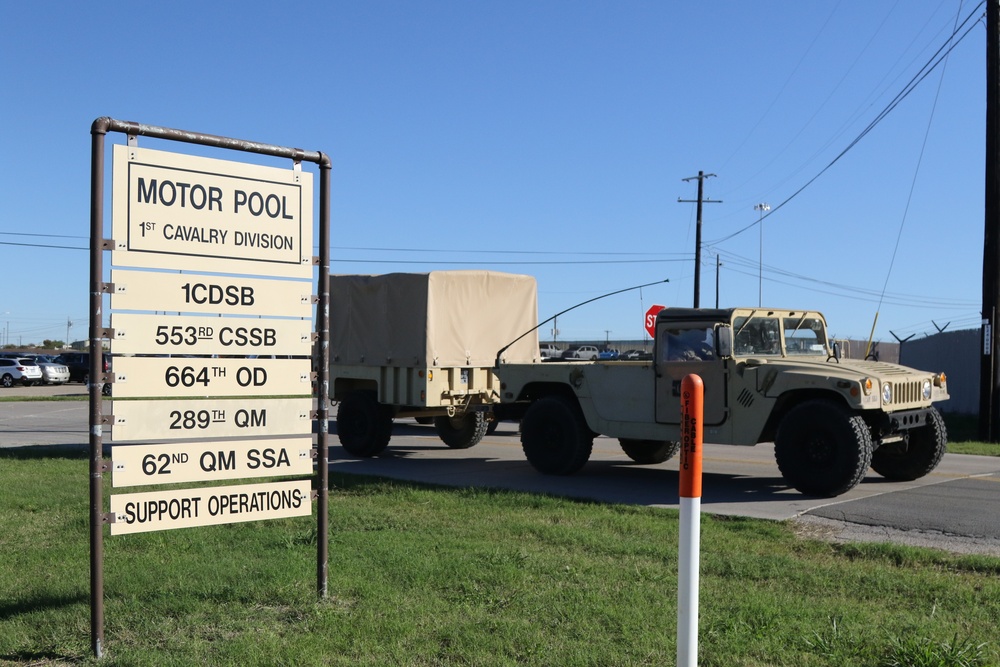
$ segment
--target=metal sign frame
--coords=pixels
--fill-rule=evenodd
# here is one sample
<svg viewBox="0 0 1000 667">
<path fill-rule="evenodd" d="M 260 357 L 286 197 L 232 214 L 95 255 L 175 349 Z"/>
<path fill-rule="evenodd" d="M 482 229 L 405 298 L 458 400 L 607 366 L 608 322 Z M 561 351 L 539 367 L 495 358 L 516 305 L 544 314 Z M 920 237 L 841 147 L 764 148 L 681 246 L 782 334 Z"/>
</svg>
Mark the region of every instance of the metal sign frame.
<svg viewBox="0 0 1000 667">
<path fill-rule="evenodd" d="M 93 122 L 91 128 L 90 290 L 90 306 L 89 347 L 92 352 L 103 349 L 103 340 L 113 338 L 113 331 L 103 328 L 103 296 L 113 293 L 114 285 L 103 281 L 104 252 L 115 249 L 114 239 L 104 239 L 105 138 L 109 131 L 127 135 L 129 145 L 135 145 L 139 136 L 260 154 L 293 160 L 296 169 L 303 162 L 315 163 L 319 170 L 319 255 L 312 260 L 319 268 L 316 326 L 317 342 L 317 471 L 313 489 L 317 495 L 317 594 L 324 599 L 328 592 L 329 380 L 330 177 L 331 159 L 324 153 L 118 120 L 101 116 Z M 112 379 L 104 374 L 101 354 L 90 354 L 89 429 L 91 621 L 92 647 L 96 658 L 104 656 L 104 606 L 103 527 L 111 518 L 104 513 L 103 476 L 111 467 L 103 461 L 103 384 Z"/>
</svg>

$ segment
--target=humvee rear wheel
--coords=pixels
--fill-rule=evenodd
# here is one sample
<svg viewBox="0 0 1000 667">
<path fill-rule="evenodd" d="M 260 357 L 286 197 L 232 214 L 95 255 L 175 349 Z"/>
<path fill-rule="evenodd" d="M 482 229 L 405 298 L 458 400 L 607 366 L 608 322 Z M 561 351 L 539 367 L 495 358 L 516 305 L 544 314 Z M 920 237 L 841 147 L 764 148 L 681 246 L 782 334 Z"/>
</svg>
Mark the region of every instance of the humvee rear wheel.
<svg viewBox="0 0 1000 667">
<path fill-rule="evenodd" d="M 545 474 L 568 475 L 578 471 L 588 460 L 592 450 L 594 437 L 578 407 L 569 400 L 560 396 L 549 396 L 536 400 L 527 410 L 521 423 L 521 438 L 522 448 L 529 463 L 537 470 Z"/>
<path fill-rule="evenodd" d="M 434 418 L 434 426 L 440 438 L 448 447 L 456 449 L 465 449 L 473 446 L 480 442 L 486 433 L 488 425 L 485 413 L 476 411 L 469 411 L 453 417 L 441 416 Z"/>
<path fill-rule="evenodd" d="M 669 460 L 675 456 L 680 449 L 680 442 L 627 439 L 619 439 L 622 450 L 629 458 L 640 464 L 658 464 Z"/>
<path fill-rule="evenodd" d="M 392 414 L 390 408 L 379 403 L 374 392 L 368 391 L 355 391 L 348 394 L 339 404 L 337 415 L 337 432 L 341 445 L 349 454 L 360 457 L 370 457 L 381 453 L 387 446 L 391 436 L 392 424 Z"/>
<path fill-rule="evenodd" d="M 928 474 L 936 467 L 945 453 L 947 442 L 946 426 L 943 419 L 936 409 L 931 407 L 926 425 L 909 431 L 905 442 L 886 443 L 873 452 L 871 468 L 887 479 L 903 481 L 915 480 Z"/>
<path fill-rule="evenodd" d="M 834 497 L 846 492 L 858 484 L 867 472 L 872 460 L 872 443 L 869 430 L 862 417 L 835 403 L 823 400 L 806 401 L 793 408 L 784 418 L 778 428 L 775 440 L 775 456 L 778 467 L 786 481 L 794 488 L 807 495 Z"/>
</svg>

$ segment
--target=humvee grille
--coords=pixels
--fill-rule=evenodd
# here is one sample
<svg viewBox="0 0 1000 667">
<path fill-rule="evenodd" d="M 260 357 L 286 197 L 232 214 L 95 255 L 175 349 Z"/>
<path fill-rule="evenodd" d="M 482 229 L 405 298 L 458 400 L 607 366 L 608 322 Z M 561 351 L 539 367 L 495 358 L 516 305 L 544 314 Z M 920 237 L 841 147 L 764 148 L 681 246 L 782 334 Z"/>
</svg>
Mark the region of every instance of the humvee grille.
<svg viewBox="0 0 1000 667">
<path fill-rule="evenodd" d="M 921 391 L 922 381 L 907 381 L 905 382 L 898 382 L 892 383 L 893 391 L 893 404 L 910 403 L 920 402 L 922 400 Z"/>
</svg>

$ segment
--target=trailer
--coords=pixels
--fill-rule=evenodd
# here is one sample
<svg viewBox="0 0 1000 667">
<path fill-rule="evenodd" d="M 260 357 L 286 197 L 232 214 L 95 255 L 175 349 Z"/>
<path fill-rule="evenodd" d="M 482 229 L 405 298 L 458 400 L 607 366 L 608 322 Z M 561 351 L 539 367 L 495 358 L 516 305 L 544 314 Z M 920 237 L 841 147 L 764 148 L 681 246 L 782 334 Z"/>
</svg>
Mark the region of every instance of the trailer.
<svg viewBox="0 0 1000 667">
<path fill-rule="evenodd" d="M 336 423 L 338 437 L 346 452 L 363 458 L 378 455 L 389 445 L 394 418 L 412 417 L 424 423 L 432 421 L 441 440 L 449 447 L 463 449 L 477 444 L 495 421 L 493 406 L 499 403 L 499 382 L 494 372 L 497 350 L 507 346 L 502 359 L 510 363 L 532 363 L 540 361 L 537 331 L 537 287 L 532 276 L 477 270 L 369 275 L 331 275 L 330 281 L 330 398 L 337 404 Z"/>
</svg>

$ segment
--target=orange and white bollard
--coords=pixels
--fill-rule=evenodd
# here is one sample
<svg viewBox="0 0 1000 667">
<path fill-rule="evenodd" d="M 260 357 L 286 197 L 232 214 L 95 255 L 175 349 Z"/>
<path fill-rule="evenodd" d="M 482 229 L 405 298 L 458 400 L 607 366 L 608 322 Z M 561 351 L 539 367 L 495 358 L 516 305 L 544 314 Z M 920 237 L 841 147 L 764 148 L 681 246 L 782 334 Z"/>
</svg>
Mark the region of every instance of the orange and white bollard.
<svg viewBox="0 0 1000 667">
<path fill-rule="evenodd" d="M 679 531 L 677 655 L 677 667 L 693 667 L 697 666 L 698 644 L 700 538 L 700 513 L 702 486 L 703 417 L 704 387 L 702 379 L 697 375 L 686 375 L 681 384 L 681 437 L 679 495 L 680 522 Z"/>
</svg>

